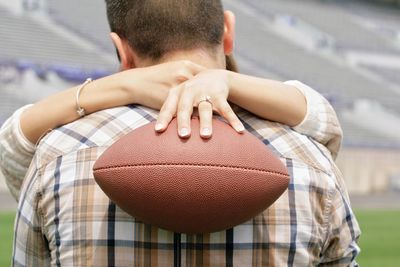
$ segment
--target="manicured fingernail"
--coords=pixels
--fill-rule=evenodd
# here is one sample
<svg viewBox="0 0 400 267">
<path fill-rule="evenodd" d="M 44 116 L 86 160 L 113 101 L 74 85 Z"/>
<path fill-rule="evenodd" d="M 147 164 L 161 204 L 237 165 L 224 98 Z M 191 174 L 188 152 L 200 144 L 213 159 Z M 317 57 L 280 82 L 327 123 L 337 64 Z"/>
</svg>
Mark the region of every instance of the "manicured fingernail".
<svg viewBox="0 0 400 267">
<path fill-rule="evenodd" d="M 158 122 L 155 126 L 155 130 L 158 131 L 162 130 L 163 128 L 163 124 L 159 123 Z"/>
<path fill-rule="evenodd" d="M 183 128 L 179 130 L 179 135 L 182 137 L 188 137 L 189 135 L 189 130 L 187 128 Z"/>
<path fill-rule="evenodd" d="M 201 135 L 203 136 L 207 136 L 205 137 L 211 136 L 212 132 L 211 133 L 211 129 L 206 127 L 207 128 L 203 128 L 201 131 Z"/>
<path fill-rule="evenodd" d="M 245 131 L 245 129 L 243 125 L 238 125 L 234 128 L 236 128 L 236 131 L 241 133 Z"/>
</svg>

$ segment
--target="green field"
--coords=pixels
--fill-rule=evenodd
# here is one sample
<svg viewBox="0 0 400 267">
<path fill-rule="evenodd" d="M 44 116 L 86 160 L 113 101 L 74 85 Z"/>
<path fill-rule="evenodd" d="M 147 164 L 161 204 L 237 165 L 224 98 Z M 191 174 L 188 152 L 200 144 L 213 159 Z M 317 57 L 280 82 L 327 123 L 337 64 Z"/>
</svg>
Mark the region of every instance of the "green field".
<svg viewBox="0 0 400 267">
<path fill-rule="evenodd" d="M 369 211 L 365 210 L 356 212 L 357 217 L 362 231 L 362 235 L 359 243 L 362 250 L 358 261 L 362 267 L 395 267 L 400 266 L 400 211 Z"/>
<path fill-rule="evenodd" d="M 12 248 L 13 231 L 14 219 L 14 213 L 0 213 L 0 265 L 1 267 L 5 267 L 10 266 L 11 261 L 10 256 L 11 258 Z"/>
<path fill-rule="evenodd" d="M 362 267 L 395 267 L 400 266 L 400 211 L 365 211 L 356 211 L 356 213 L 363 233 L 360 242 L 362 252 L 358 259 L 358 261 Z M 12 247 L 13 229 L 14 214 L 10 213 L 0 213 L 0 236 L 1 240 L 0 245 L 0 267 L 9 266 Z"/>
</svg>

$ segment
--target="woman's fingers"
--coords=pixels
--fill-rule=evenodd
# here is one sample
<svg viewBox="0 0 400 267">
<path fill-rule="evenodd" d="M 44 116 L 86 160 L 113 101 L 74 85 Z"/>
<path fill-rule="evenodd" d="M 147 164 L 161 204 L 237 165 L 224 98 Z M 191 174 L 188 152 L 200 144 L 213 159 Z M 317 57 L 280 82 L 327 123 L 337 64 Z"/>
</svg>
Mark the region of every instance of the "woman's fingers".
<svg viewBox="0 0 400 267">
<path fill-rule="evenodd" d="M 171 89 L 166 100 L 165 101 L 161 109 L 155 126 L 155 130 L 158 132 L 163 132 L 167 129 L 168 125 L 176 114 L 179 101 L 179 90 L 178 88 L 176 89 Z"/>
<path fill-rule="evenodd" d="M 245 128 L 228 103 L 227 98 L 229 94 L 229 89 L 227 80 L 223 73 L 215 71 L 210 71 L 201 73 L 186 81 L 184 81 L 177 87 L 171 89 L 165 102 L 162 108 L 155 128 L 159 132 L 165 131 L 175 114 L 177 117 L 178 133 L 181 138 L 189 138 L 191 134 L 191 119 L 194 107 L 198 108 L 200 119 L 200 136 L 204 138 L 210 138 L 212 134 L 212 124 L 213 110 L 217 112 L 226 119 L 229 124 L 239 133 L 244 132 Z M 186 65 L 186 69 L 192 69 L 192 71 L 199 71 L 202 67 L 189 62 L 184 61 L 183 64 Z"/>
<path fill-rule="evenodd" d="M 177 118 L 178 128 L 178 133 L 181 138 L 189 138 L 191 133 L 191 128 L 190 126 L 191 122 L 191 118 L 193 111 L 193 97 L 192 92 L 184 87 L 182 88 L 184 88 L 181 94 L 178 106 Z"/>
<path fill-rule="evenodd" d="M 239 133 L 243 133 L 245 130 L 245 128 L 242 123 L 238 118 L 227 101 L 225 100 L 220 100 L 215 108 L 220 115 L 225 118 L 232 127 Z"/>
<path fill-rule="evenodd" d="M 166 130 L 169 124 L 175 115 L 177 115 L 178 133 L 181 138 L 189 138 L 191 134 L 191 118 L 193 111 L 194 101 L 194 97 L 190 88 L 182 92 L 182 85 L 176 89 L 171 89 L 171 90 L 164 104 L 161 109 L 155 128 L 156 132 L 162 132 Z M 243 133 L 245 129 L 242 123 L 238 118 L 227 101 L 226 99 L 215 98 L 211 101 L 201 101 L 198 105 L 198 109 L 200 120 L 200 136 L 204 138 L 210 138 L 212 135 L 212 126 L 213 108 L 223 117 L 227 120 L 230 125 L 239 133 Z"/>
<path fill-rule="evenodd" d="M 200 136 L 204 138 L 210 138 L 212 135 L 212 126 L 213 108 L 211 103 L 206 101 L 202 101 L 198 106 L 198 110 L 200 119 Z"/>
</svg>

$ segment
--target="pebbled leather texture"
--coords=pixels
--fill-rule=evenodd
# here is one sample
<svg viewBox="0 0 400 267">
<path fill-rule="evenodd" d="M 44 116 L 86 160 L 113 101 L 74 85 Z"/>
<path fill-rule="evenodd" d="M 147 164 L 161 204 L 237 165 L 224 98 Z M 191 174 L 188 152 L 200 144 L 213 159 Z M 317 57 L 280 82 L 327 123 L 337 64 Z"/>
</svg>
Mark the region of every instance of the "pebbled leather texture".
<svg viewBox="0 0 400 267">
<path fill-rule="evenodd" d="M 97 161 L 93 169 L 96 182 L 113 202 L 129 214 L 142 221 L 165 229 L 180 233 L 205 233 L 214 232 L 230 228 L 247 221 L 266 209 L 271 205 L 286 191 L 290 179 L 286 168 L 278 158 L 260 141 L 250 133 L 238 134 L 227 124 L 217 119 L 213 120 L 213 135 L 211 139 L 202 139 L 199 135 L 199 120 L 195 116 L 192 120 L 192 136 L 188 139 L 181 139 L 177 134 L 176 120 L 172 121 L 166 132 L 159 134 L 154 131 L 154 123 L 148 124 L 129 133 L 107 149 Z"/>
</svg>

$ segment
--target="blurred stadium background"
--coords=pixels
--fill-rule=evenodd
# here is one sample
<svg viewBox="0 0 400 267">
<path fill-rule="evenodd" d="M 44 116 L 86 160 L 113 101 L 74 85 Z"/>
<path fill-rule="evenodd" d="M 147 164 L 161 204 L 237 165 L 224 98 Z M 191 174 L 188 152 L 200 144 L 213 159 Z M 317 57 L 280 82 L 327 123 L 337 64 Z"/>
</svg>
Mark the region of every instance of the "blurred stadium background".
<svg viewBox="0 0 400 267">
<path fill-rule="evenodd" d="M 399 199 L 396 192 L 400 191 L 400 18 L 399 1 L 259 0 L 224 0 L 225 7 L 236 12 L 238 23 L 236 54 L 242 72 L 282 80 L 296 79 L 305 82 L 326 96 L 336 109 L 344 130 L 344 141 L 338 164 L 343 172 L 350 192 L 354 196 L 377 194 L 389 198 L 386 202 L 392 203 Z M 84 81 L 88 77 L 99 77 L 117 71 L 117 62 L 114 49 L 109 39 L 104 0 L 22 0 L 16 1 L 0 0 L 0 125 L 20 106 L 33 102 L 47 95 Z M 371 6 L 371 2 L 384 2 L 380 4 Z"/>
<path fill-rule="evenodd" d="M 366 234 L 363 245 L 365 266 L 399 266 L 398 245 L 399 232 L 397 228 L 400 218 L 400 117 L 400 0 L 229 0 L 224 0 L 225 8 L 233 10 L 237 16 L 237 34 L 236 55 L 242 72 L 268 78 L 283 80 L 297 79 L 311 86 L 327 97 L 336 109 L 344 131 L 344 143 L 337 162 L 344 175 L 352 200 L 353 207 L 357 209 L 394 209 L 394 212 L 384 213 L 358 213 Z M 97 78 L 117 71 L 118 65 L 114 49 L 108 37 L 104 0 L 0 0 L 0 125 L 18 108 L 25 104 L 34 102 L 50 94 L 82 82 L 88 77 Z M 12 222 L 16 205 L 8 193 L 2 178 L 0 176 L 0 233 L 4 242 L 0 245 L 0 263 L 9 262 Z M 392 264 L 383 264 L 388 258 Z M 7 210 L 12 213 L 1 213 Z"/>
</svg>

